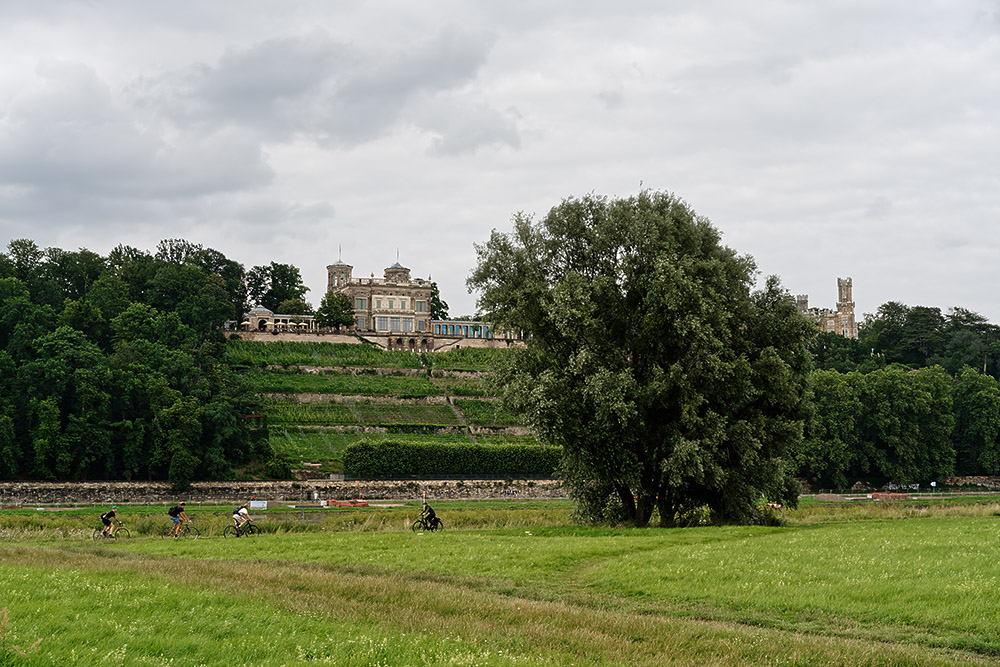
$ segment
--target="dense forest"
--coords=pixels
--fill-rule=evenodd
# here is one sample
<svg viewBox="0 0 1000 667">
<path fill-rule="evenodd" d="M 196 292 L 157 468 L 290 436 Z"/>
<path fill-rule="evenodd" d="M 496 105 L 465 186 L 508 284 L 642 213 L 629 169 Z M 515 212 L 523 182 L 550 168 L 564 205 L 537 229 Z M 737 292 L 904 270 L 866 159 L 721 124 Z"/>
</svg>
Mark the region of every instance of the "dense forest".
<svg viewBox="0 0 1000 667">
<path fill-rule="evenodd" d="M 181 240 L 164 240 L 154 254 L 119 245 L 105 257 L 84 249 L 74 252 L 53 248 L 42 250 L 31 240 L 12 240 L 0 262 L 0 478 L 79 480 L 98 479 L 170 480 L 180 489 L 195 479 L 232 479 L 238 470 L 266 474 L 288 474 L 272 454 L 265 427 L 252 417 L 260 412 L 258 400 L 238 376 L 219 363 L 225 343 L 223 324 L 241 316 L 249 300 L 275 308 L 286 299 L 299 299 L 306 292 L 296 267 L 274 264 L 249 270 L 220 252 Z"/>
<path fill-rule="evenodd" d="M 1000 475 L 1000 328 L 977 313 L 957 307 L 944 314 L 937 308 L 888 302 L 866 318 L 860 327 L 857 341 L 834 334 L 819 333 L 812 346 L 814 369 L 810 379 L 811 391 L 803 446 L 798 456 L 799 474 L 820 488 L 841 488 L 861 479 L 877 485 L 884 482 L 926 483 L 952 475 Z"/>
</svg>

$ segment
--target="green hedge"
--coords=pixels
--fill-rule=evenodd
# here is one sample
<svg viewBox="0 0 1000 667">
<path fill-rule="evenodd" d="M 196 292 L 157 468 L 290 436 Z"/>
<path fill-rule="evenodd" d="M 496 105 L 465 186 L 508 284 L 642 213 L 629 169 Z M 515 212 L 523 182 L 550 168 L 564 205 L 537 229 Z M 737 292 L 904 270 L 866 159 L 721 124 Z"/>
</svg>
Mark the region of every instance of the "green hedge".
<svg viewBox="0 0 1000 667">
<path fill-rule="evenodd" d="M 365 440 L 351 444 L 345 450 L 343 456 L 345 474 L 362 478 L 402 478 L 411 476 L 458 475 L 514 476 L 519 475 L 551 475 L 558 464 L 562 451 L 560 447 L 518 444 L 503 445 L 426 443 L 409 443 L 390 441 L 377 442 Z"/>
</svg>

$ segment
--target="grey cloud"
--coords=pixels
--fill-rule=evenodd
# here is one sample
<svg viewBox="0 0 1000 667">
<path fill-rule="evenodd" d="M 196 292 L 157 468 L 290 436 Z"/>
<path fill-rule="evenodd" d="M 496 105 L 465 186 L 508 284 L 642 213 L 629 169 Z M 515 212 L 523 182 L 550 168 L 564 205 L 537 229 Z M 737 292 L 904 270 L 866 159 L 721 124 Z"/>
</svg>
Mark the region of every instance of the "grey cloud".
<svg viewBox="0 0 1000 667">
<path fill-rule="evenodd" d="M 887 197 L 879 196 L 874 199 L 868 206 L 865 211 L 865 217 L 872 218 L 879 218 L 886 217 L 892 211 L 892 202 Z"/>
<path fill-rule="evenodd" d="M 269 141 L 286 141 L 297 135 L 331 146 L 355 146 L 389 133 L 402 120 L 410 122 L 419 117 L 407 110 L 429 96 L 452 95 L 473 81 L 486 60 L 494 39 L 481 33 L 448 28 L 430 39 L 388 54 L 367 53 L 358 47 L 336 42 L 327 32 L 318 30 L 304 35 L 274 39 L 243 49 L 230 49 L 214 64 L 201 64 L 136 81 L 127 91 L 137 104 L 161 111 L 176 124 L 194 123 L 206 127 L 239 125 Z M 499 113 L 483 104 L 463 105 L 463 112 L 481 115 L 484 124 L 494 124 Z M 465 128 L 459 119 L 443 125 Z M 462 144 L 463 138 L 445 139 L 446 143 Z M 429 128 L 418 126 L 439 133 L 443 124 Z"/>
<path fill-rule="evenodd" d="M 519 118 L 516 110 L 510 109 L 503 113 L 497 111 L 484 102 L 472 103 L 453 97 L 440 97 L 429 101 L 418 112 L 415 117 L 417 123 L 433 135 L 429 151 L 438 155 L 457 155 L 471 153 L 488 146 L 504 146 L 515 149 L 520 148 L 520 138 L 517 127 Z"/>
<path fill-rule="evenodd" d="M 16 98 L 0 122 L 0 182 L 35 188 L 50 195 L 58 191 L 71 198 L 109 197 L 144 198 L 196 196 L 210 192 L 242 189 L 267 183 L 272 176 L 256 143 L 237 131 L 221 131 L 195 135 L 178 132 L 166 138 L 155 128 L 141 124 L 129 108 L 115 99 L 110 89 L 92 69 L 78 63 L 42 62 L 38 71 L 42 85 Z"/>
</svg>

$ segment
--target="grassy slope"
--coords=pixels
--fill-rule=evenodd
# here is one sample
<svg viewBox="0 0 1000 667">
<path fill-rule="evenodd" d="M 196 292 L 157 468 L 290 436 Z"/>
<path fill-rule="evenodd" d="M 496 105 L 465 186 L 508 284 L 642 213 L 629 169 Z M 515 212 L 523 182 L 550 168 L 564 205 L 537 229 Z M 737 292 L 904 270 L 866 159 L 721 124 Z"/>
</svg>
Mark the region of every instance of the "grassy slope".
<svg viewBox="0 0 1000 667">
<path fill-rule="evenodd" d="M 237 543 L 216 539 L 179 543 L 144 538 L 106 548 L 81 539 L 0 545 L 0 582 L 15 633 L 9 640 L 24 646 L 40 636 L 44 642 L 27 664 L 312 664 L 323 661 L 338 664 L 987 664 L 999 657 L 1000 569 L 995 563 L 996 519 L 989 513 L 930 509 L 918 518 L 809 521 L 809 508 L 794 517 L 800 525 L 778 529 L 737 527 L 667 530 L 617 530 L 529 524 L 501 529 L 473 528 L 421 535 L 391 525 L 375 532 L 276 533 Z M 453 526 L 461 513 L 486 511 L 441 505 L 443 518 Z M 504 520 L 519 513 L 512 504 Z"/>
<path fill-rule="evenodd" d="M 368 346 L 322 343 L 272 343 L 231 341 L 227 350 L 227 362 L 247 368 L 247 378 L 255 391 L 276 395 L 267 405 L 273 447 L 296 465 L 319 464 L 312 469 L 325 473 L 343 471 L 342 454 L 347 445 L 363 437 L 428 442 L 472 442 L 451 407 L 442 404 L 428 405 L 410 400 L 445 394 L 461 397 L 488 397 L 482 378 L 466 373 L 483 371 L 506 350 L 462 349 L 422 357 L 404 352 L 385 352 Z M 460 398 L 453 402 L 468 423 L 477 426 L 517 426 L 519 421 L 492 401 Z M 416 427 L 423 429 L 453 429 L 452 433 L 423 432 L 417 435 L 338 433 L 318 433 L 316 427 L 353 427 L 376 426 L 399 430 Z M 482 442 L 536 442 L 532 436 L 482 435 Z M 421 368 L 425 362 L 432 365 L 433 375 L 392 375 L 400 368 Z M 325 399 L 304 404 L 297 403 L 297 394 L 322 394 Z M 373 369 L 371 374 L 354 375 L 338 369 L 346 367 L 367 367 Z M 324 373 L 299 373 L 297 366 L 327 367 Z M 383 400 L 387 397 L 400 400 L 394 403 Z M 272 366 L 289 366 L 281 370 Z"/>
</svg>

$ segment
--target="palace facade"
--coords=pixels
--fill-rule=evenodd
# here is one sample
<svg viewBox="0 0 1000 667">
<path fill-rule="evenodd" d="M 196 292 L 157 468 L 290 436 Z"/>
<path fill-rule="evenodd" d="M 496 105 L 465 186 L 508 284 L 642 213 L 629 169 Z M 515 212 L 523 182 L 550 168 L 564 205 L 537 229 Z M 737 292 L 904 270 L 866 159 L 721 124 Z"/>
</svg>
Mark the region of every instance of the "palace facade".
<svg viewBox="0 0 1000 667">
<path fill-rule="evenodd" d="M 359 333 L 371 333 L 389 335 L 398 334 L 424 336 L 431 334 L 431 317 L 430 310 L 432 287 L 429 279 L 411 277 L 410 270 L 397 262 L 385 269 L 383 277 L 358 278 L 353 276 L 353 267 L 339 260 L 328 267 L 328 291 L 343 293 L 348 297 L 354 307 L 355 331 Z"/>
<path fill-rule="evenodd" d="M 432 283 L 429 278 L 412 277 L 409 269 L 396 262 L 384 270 L 383 278 L 353 276 L 354 267 L 339 260 L 327 267 L 328 277 L 327 292 L 341 293 L 347 296 L 353 307 L 354 324 L 347 328 L 346 333 L 363 338 L 384 348 L 424 352 L 440 351 L 462 347 L 503 347 L 521 339 L 520 335 L 495 331 L 489 322 L 464 320 L 431 320 Z M 292 315 L 278 314 L 258 306 L 245 315 L 238 329 L 245 332 L 281 334 L 332 334 L 329 330 L 319 328 L 313 315 Z"/>
</svg>

